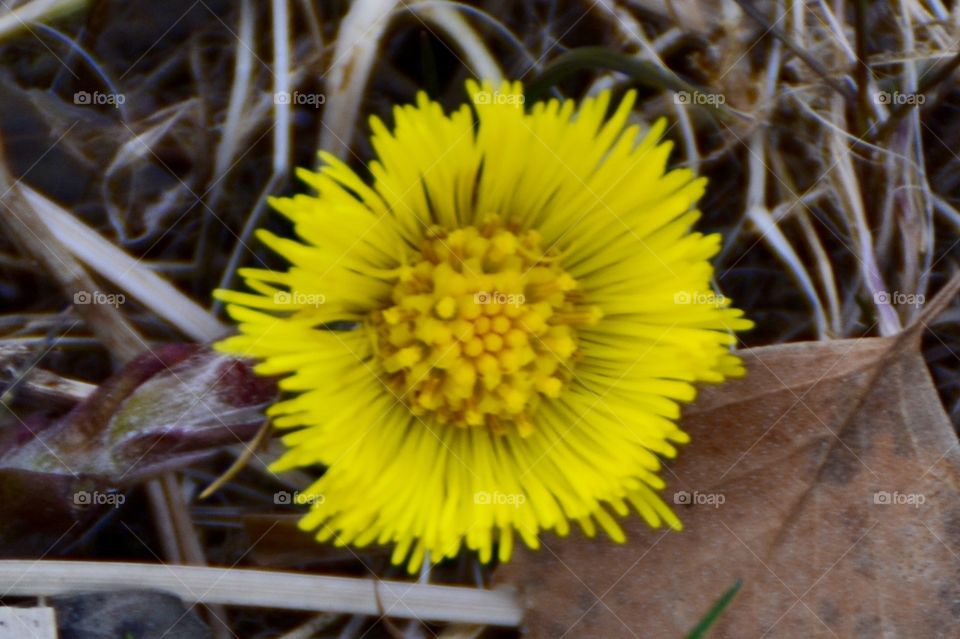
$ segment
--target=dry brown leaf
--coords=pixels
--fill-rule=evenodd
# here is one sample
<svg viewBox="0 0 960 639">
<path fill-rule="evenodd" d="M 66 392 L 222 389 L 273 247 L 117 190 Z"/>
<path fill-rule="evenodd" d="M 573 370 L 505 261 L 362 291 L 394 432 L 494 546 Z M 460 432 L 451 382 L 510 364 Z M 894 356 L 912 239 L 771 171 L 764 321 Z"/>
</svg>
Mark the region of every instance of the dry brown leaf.
<svg viewBox="0 0 960 639">
<path fill-rule="evenodd" d="M 917 330 L 908 336 L 774 346 L 742 352 L 749 372 L 745 379 L 705 389 L 683 419 L 693 441 L 667 472 L 667 502 L 688 502 L 674 506 L 686 526 L 681 534 L 646 529 L 639 516 L 624 520 L 629 543 L 621 546 L 603 538 L 586 539 L 577 532 L 567 539 L 547 536 L 542 551 L 522 553 L 498 571 L 499 582 L 517 585 L 527 607 L 526 634 L 536 638 L 579 637 L 682 637 L 692 629 L 720 595 L 740 579 L 744 586 L 714 626 L 711 637 L 954 637 L 960 616 L 960 504 L 958 497 L 958 441 L 919 352 Z"/>
</svg>

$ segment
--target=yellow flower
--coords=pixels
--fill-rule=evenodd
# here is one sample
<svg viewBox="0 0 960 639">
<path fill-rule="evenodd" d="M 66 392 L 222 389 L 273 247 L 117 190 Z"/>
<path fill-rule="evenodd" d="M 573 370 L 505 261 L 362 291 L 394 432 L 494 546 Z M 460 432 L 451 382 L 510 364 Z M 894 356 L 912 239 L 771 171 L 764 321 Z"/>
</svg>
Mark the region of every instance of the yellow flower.
<svg viewBox="0 0 960 639">
<path fill-rule="evenodd" d="M 372 142 L 376 157 L 367 182 L 336 158 L 322 152 L 320 171 L 299 170 L 298 176 L 317 193 L 270 200 L 273 207 L 292 221 L 297 241 L 260 230 L 259 239 L 291 263 L 285 272 L 244 268 L 240 273 L 253 293 L 217 290 L 241 332 L 219 343 L 221 351 L 261 359 L 255 370 L 262 375 L 285 375 L 280 387 L 289 395 L 269 411 L 288 448 L 273 470 L 321 464 L 327 468 L 304 497 L 312 506 L 301 527 L 338 544 L 394 544 L 393 561 L 415 571 L 424 561 L 456 556 L 464 544 L 488 562 L 496 547 L 500 560 L 509 560 L 515 534 L 534 549 L 542 529 L 566 535 L 573 520 L 592 536 L 597 524 L 618 542 L 625 537 L 612 514 L 626 516 L 630 505 L 652 526 L 682 526 L 659 496 L 661 457 L 672 457 L 688 436 L 678 428 L 679 403 L 694 399 L 694 383 L 743 375 L 740 360 L 730 352 L 735 332 L 753 325 L 711 289 L 711 258 L 720 249 L 721 237 L 691 232 L 706 181 L 686 169 L 665 171 L 671 144 L 660 142 L 666 124 L 661 120 L 645 133 L 628 122 L 635 96 L 631 91 L 608 119 L 609 91 L 580 102 L 554 100 L 525 107 L 520 83 L 480 84 L 466 83 L 471 102 L 449 115 L 421 93 L 416 104 L 395 108 L 393 130 L 374 117 Z"/>
</svg>

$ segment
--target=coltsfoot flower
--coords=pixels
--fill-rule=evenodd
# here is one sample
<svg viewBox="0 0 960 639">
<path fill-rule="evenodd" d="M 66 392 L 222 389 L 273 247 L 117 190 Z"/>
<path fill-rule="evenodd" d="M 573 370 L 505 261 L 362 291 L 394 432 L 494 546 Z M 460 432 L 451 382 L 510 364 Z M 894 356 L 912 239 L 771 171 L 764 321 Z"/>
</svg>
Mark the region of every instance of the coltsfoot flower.
<svg viewBox="0 0 960 639">
<path fill-rule="evenodd" d="M 720 249 L 721 237 L 691 231 L 706 181 L 686 169 L 665 170 L 671 145 L 663 141 L 663 120 L 645 132 L 628 122 L 635 95 L 629 92 L 608 119 L 609 91 L 579 103 L 553 100 L 524 107 L 520 83 L 466 83 L 471 102 L 449 115 L 422 93 L 415 104 L 394 109 L 394 128 L 372 119 L 374 158 L 367 181 L 334 157 L 321 152 L 322 168 L 297 174 L 316 194 L 271 199 L 271 205 L 293 223 L 296 241 L 261 230 L 257 237 L 291 263 L 285 272 L 246 268 L 239 273 L 253 292 L 217 291 L 241 332 L 219 343 L 221 351 L 259 359 L 258 374 L 286 376 L 279 384 L 289 397 L 268 411 L 289 449 L 273 467 L 277 471 L 322 463 L 327 469 L 306 493 L 311 507 L 301 527 L 338 544 L 394 544 L 393 560 L 415 570 L 425 561 L 455 556 L 464 544 L 488 562 L 496 548 L 500 560 L 508 560 L 516 535 L 534 549 L 543 529 L 566 535 L 573 520 L 592 536 L 598 525 L 617 541 L 625 538 L 614 516 L 626 516 L 631 505 L 652 527 L 682 525 L 656 493 L 666 485 L 658 475 L 662 457 L 672 458 L 689 437 L 678 428 L 679 404 L 694 399 L 694 383 L 743 375 L 742 363 L 731 351 L 735 332 L 752 324 L 711 289 L 711 258 Z"/>
</svg>

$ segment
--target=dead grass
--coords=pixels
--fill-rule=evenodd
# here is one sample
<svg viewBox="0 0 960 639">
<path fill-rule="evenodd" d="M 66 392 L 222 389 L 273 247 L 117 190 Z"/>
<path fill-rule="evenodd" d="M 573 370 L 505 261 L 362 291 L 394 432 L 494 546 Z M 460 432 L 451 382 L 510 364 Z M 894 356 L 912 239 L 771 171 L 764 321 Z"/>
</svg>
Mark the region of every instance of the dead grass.
<svg viewBox="0 0 960 639">
<path fill-rule="evenodd" d="M 82 263 L 81 286 L 125 294 L 128 300 L 111 318 L 146 342 L 214 339 L 223 329 L 209 290 L 231 283 L 236 265 L 276 264 L 250 237 L 258 226 L 283 227 L 265 214 L 264 195 L 292 190 L 291 167 L 311 164 L 320 145 L 361 166 L 372 153 L 365 139 L 367 115 L 389 118 L 389 107 L 424 89 L 451 106 L 460 103 L 463 79 L 472 75 L 535 79 L 561 52 L 581 46 L 605 46 L 682 76 L 741 115 L 729 119 L 641 83 L 638 119 L 670 118 L 676 163 L 694 166 L 711 178 L 702 227 L 723 233 L 726 243 L 717 263 L 716 284 L 755 320 L 759 327 L 745 338 L 748 345 L 895 333 L 915 320 L 923 304 L 956 269 L 960 234 L 960 122 L 954 69 L 960 32 L 960 3 L 941 0 L 852 1 L 644 0 L 483 0 L 468 3 L 394 0 L 230 2 L 98 2 L 41 26 L 20 24 L 0 6 L 0 125 L 9 171 L 24 185 L 14 190 L 49 231 L 63 264 Z M 7 385 L 35 367 L 10 397 L 15 411 L 37 411 L 61 387 L 103 380 L 116 356 L 142 347 L 69 304 L 77 286 L 3 209 L 13 231 L 0 237 L 0 346 Z M 256 463 L 244 470 L 207 504 L 194 498 L 234 457 L 227 456 L 151 487 L 155 532 L 145 543 L 168 557 L 230 565 L 248 545 L 259 515 L 273 508 Z M 246 559 L 256 564 L 391 575 L 385 557 L 375 552 L 357 557 L 301 543 L 295 562 L 285 546 L 297 534 L 287 525 L 271 529 L 264 551 Z M 958 372 L 960 309 L 954 308 L 933 325 L 926 353 L 955 424 L 960 417 Z M 315 624 L 317 636 L 363 632 L 368 622 L 242 614 L 233 616 L 232 629 L 243 637 L 274 636 L 301 623 Z M 597 68 L 566 77 L 554 90 L 574 98 L 607 86 L 624 91 L 639 79 Z M 275 103 L 276 92 L 324 94 L 322 108 Z M 125 96 L 119 108 L 74 103 L 77 92 Z M 433 578 L 480 581 L 467 561 L 443 568 Z M 190 517 L 185 523 L 157 504 L 178 495 Z M 50 4 L 34 0 L 10 5 L 32 9 Z"/>
</svg>

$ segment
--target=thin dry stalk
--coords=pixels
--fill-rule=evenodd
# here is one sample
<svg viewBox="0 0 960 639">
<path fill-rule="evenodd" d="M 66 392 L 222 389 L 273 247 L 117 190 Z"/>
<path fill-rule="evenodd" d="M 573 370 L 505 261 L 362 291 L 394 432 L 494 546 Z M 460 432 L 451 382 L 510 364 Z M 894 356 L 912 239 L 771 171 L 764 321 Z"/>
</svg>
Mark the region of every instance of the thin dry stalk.
<svg viewBox="0 0 960 639">
<path fill-rule="evenodd" d="M 8 11 L 8 6 L 6 2 L 0 12 L 0 41 L 21 31 L 31 29 L 31 23 L 41 22 L 55 19 L 64 15 L 82 10 L 89 4 L 89 0 L 33 0 Z"/>
<path fill-rule="evenodd" d="M 159 480 L 161 484 L 165 501 L 169 504 L 169 512 L 180 551 L 187 564 L 197 566 L 204 566 L 208 564 L 202 544 L 189 514 L 189 508 L 183 494 L 183 488 L 174 473 L 165 473 Z M 227 611 L 222 605 L 211 604 L 204 607 L 209 611 L 210 625 L 216 639 L 229 639 L 234 636 L 228 625 Z"/>
<path fill-rule="evenodd" d="M 399 0 L 358 0 L 352 4 L 348 13 L 342 20 L 329 69 L 325 75 L 327 88 L 323 127 L 319 147 L 341 158 L 347 157 L 360 111 L 363 97 L 377 57 L 380 43 Z"/>
<path fill-rule="evenodd" d="M 426 23 L 430 23 L 446 35 L 459 50 L 462 56 L 461 61 L 474 77 L 488 79 L 497 84 L 503 76 L 500 66 L 483 40 L 477 32 L 453 6 L 421 0 L 417 3 L 405 6 L 414 15 L 421 14 L 426 22 L 424 26 L 429 27 Z"/>
<path fill-rule="evenodd" d="M 23 187 L 14 181 L 6 167 L 2 142 L 0 144 L 0 203 L 7 213 L 0 215 L 3 224 L 24 250 L 40 262 L 45 270 L 57 281 L 61 288 L 72 301 L 80 294 L 82 300 L 98 291 L 98 286 L 79 262 L 63 246 L 25 196 Z M 75 305 L 78 311 L 114 357 L 123 362 L 128 361 L 143 351 L 143 343 L 134 329 L 115 306 L 108 304 L 85 303 Z"/>
<path fill-rule="evenodd" d="M 150 270 L 142 261 L 134 258 L 82 222 L 79 218 L 26 185 L 20 185 L 25 202 L 61 248 L 59 258 L 64 259 L 78 258 L 129 295 L 136 298 L 149 309 L 191 338 L 204 342 L 212 341 L 226 333 L 227 329 L 210 314 L 166 280 Z M 89 288 L 73 289 L 91 291 L 98 290 L 91 284 Z M 87 305 L 88 308 L 103 305 Z"/>
<path fill-rule="evenodd" d="M 133 588 L 149 588 L 172 592 L 189 603 L 215 604 L 379 616 L 442 622 L 452 622 L 514 627 L 522 622 L 523 609 L 511 591 L 432 585 L 395 581 L 323 576 L 247 569 L 102 562 L 35 560 L 0 560 L 0 589 L 8 596 L 53 596 L 77 590 L 106 591 Z"/>
</svg>

